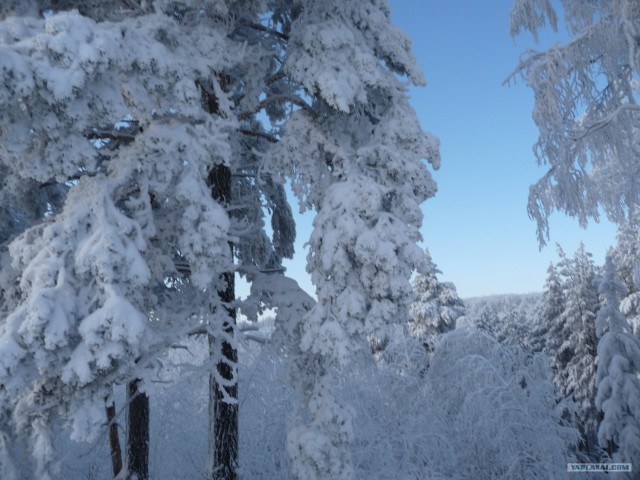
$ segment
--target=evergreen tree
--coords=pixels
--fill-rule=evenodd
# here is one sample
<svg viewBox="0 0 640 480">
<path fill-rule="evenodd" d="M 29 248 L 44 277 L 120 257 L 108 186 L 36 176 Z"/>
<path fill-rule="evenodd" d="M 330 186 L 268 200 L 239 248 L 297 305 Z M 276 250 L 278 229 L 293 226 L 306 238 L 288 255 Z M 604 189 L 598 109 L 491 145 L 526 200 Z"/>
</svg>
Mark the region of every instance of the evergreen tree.
<svg viewBox="0 0 640 480">
<path fill-rule="evenodd" d="M 382 342 L 389 334 L 388 325 L 407 320 L 412 291 L 409 280 L 413 270 L 423 268 L 422 253 L 417 245 L 422 217 L 419 205 L 435 194 L 435 184 L 423 159 L 427 159 L 435 169 L 439 164 L 439 146 L 436 138 L 423 132 L 407 98 L 405 80 L 413 84 L 422 84 L 424 79 L 410 50 L 410 41 L 391 25 L 389 7 L 379 0 L 318 2 L 310 0 L 300 2 L 301 12 L 293 25 L 285 67 L 292 79 L 299 80 L 308 95 L 313 95 L 312 110 L 301 108 L 293 113 L 275 150 L 281 170 L 292 178 L 292 187 L 304 207 L 317 210 L 309 243 L 307 269 L 316 288 L 317 302 L 305 317 L 302 328 L 300 365 L 308 366 L 297 374 L 302 401 L 295 414 L 295 427 L 288 433 L 287 446 L 297 476 L 310 479 L 332 478 L 337 480 L 351 477 L 353 470 L 347 446 L 353 437 L 354 410 L 335 395 L 336 383 L 331 371 L 349 362 L 352 357 L 370 351 L 369 341 Z"/>
<path fill-rule="evenodd" d="M 564 309 L 564 298 L 562 281 L 555 266 L 551 263 L 547 270 L 547 278 L 545 284 L 543 295 L 540 301 L 540 305 L 536 317 L 536 323 L 533 330 L 532 347 L 534 352 L 543 351 L 549 355 L 554 356 L 561 343 L 560 317 Z M 558 247 L 562 258 L 564 252 Z"/>
<path fill-rule="evenodd" d="M 624 285 L 618 278 L 614 262 L 610 254 L 606 259 L 603 275 L 599 281 L 599 291 L 602 297 L 602 306 L 598 313 L 596 326 L 599 339 L 597 350 L 598 357 L 596 406 L 604 414 L 598 430 L 598 443 L 608 452 L 614 462 L 634 463 L 640 456 L 640 341 L 632 332 L 630 327 L 618 307 L 619 297 L 626 292 Z"/>
<path fill-rule="evenodd" d="M 597 413 L 594 402 L 595 396 L 596 350 L 595 321 L 599 306 L 599 299 L 596 284 L 596 270 L 590 253 L 586 252 L 582 243 L 572 259 L 567 264 L 564 309 L 560 315 L 558 332 L 561 343 L 555 353 L 554 361 L 556 370 L 555 379 L 556 388 L 561 397 L 570 398 L 575 402 L 577 409 L 577 424 L 584 438 L 584 447 L 588 450 L 592 447 L 597 427 Z"/>
<path fill-rule="evenodd" d="M 0 214 L 10 220 L 0 236 L 10 242 L 9 256 L 2 252 L 2 275 L 10 280 L 2 288 L 3 310 L 0 359 L 2 378 L 26 378 L 34 381 L 3 381 L 2 405 L 13 412 L 5 428 L 29 432 L 41 447 L 33 450 L 41 476 L 56 466 L 48 430 L 50 414 L 56 412 L 73 424 L 74 437 L 82 441 L 96 434 L 102 421 L 95 406 L 109 396 L 112 385 L 132 381 L 136 385 L 133 404 L 146 403 L 145 379 L 153 375 L 154 357 L 173 341 L 204 325 L 223 351 L 232 351 L 234 333 L 229 298 L 206 299 L 205 291 L 228 291 L 234 267 L 228 240 L 237 239 L 237 259 L 249 269 L 292 255 L 292 222 L 281 184 L 274 184 L 266 168 L 256 182 L 262 150 L 275 138 L 255 122 L 260 95 L 276 96 L 287 92 L 277 76 L 266 84 L 242 82 L 224 71 L 265 79 L 280 66 L 272 61 L 273 40 L 268 39 L 260 49 L 254 44 L 265 35 L 250 19 L 258 20 L 261 13 L 238 5 L 244 15 L 232 15 L 221 2 L 156 2 L 154 6 L 125 2 L 67 2 L 26 2 L 19 12 L 23 17 L 9 17 L 11 5 L 4 5 L 0 34 L 3 49 L 2 142 L 1 168 L 6 175 L 0 193 L 4 207 Z M 214 186 L 209 174 L 221 168 L 251 178 L 251 189 L 239 185 L 237 203 L 207 194 Z M 214 371 L 214 390 L 224 396 L 224 405 L 234 405 L 234 356 L 222 353 L 230 373 Z M 263 197 L 272 209 L 273 240 L 264 233 Z M 149 420 L 146 406 L 130 417 L 139 427 Z M 144 478 L 146 455 L 142 451 L 132 473 Z M 241 27 L 221 19 L 227 14 L 247 23 Z M 41 401 L 42 390 L 59 401 Z M 237 436 L 234 420 L 224 429 Z M 142 441 L 131 452 L 149 442 L 143 427 Z M 271 118 L 283 114 L 271 107 Z M 180 289 L 166 287 L 168 283 L 183 285 Z M 50 7 L 45 19 L 36 16 Z"/>
<path fill-rule="evenodd" d="M 418 339 L 429 352 L 433 350 L 436 338 L 440 335 L 455 328 L 456 320 L 465 314 L 464 304 L 457 294 L 455 284 L 448 282 L 440 282 L 437 277 L 440 272 L 434 264 L 428 251 L 425 251 L 426 261 L 426 273 L 417 274 L 412 282 L 416 298 L 409 308 L 412 319 L 410 326 L 410 332 Z"/>
<path fill-rule="evenodd" d="M 421 202 L 435 194 L 435 184 L 423 159 L 439 167 L 438 140 L 422 131 L 406 96 L 406 82 L 424 84 L 406 36 L 391 25 L 389 7 L 382 1 L 323 2 L 182 0 L 82 2 L 41 0 L 3 4 L 0 14 L 1 57 L 0 130 L 1 215 L 10 223 L 0 238 L 9 242 L 6 252 L 1 250 L 3 311 L 0 320 L 0 394 L 2 439 L 30 437 L 38 476 L 45 477 L 56 465 L 50 430 L 54 415 L 70 423 L 74 440 L 93 439 L 103 422 L 104 404 L 114 386 L 136 381 L 136 391 L 142 392 L 160 367 L 156 358 L 177 339 L 194 334 L 207 334 L 211 344 L 212 410 L 236 404 L 234 272 L 254 281 L 266 270 L 278 270 L 281 257 L 290 256 L 295 232 L 283 186 L 288 177 L 302 207 L 317 210 L 307 263 L 319 301 L 299 317 L 291 360 L 302 398 L 287 442 L 295 473 L 302 478 L 347 478 L 351 471 L 346 445 L 351 437 L 352 410 L 335 398 L 332 368 L 348 361 L 353 352 L 367 351 L 366 342 L 386 337 L 388 324 L 405 320 L 412 293 L 409 279 L 413 270 L 424 267 L 420 249 Z M 212 441 L 212 448 L 209 475 L 216 478 L 236 478 L 233 432 L 227 446 Z M 265 229 L 265 211 L 271 211 L 272 236 Z"/>
<path fill-rule="evenodd" d="M 533 347 L 532 342 L 535 319 L 540 301 L 541 294 L 536 293 L 532 294 L 517 294 L 495 295 L 466 299 L 465 303 L 466 311 L 462 325 L 471 325 L 488 333 L 504 345 L 517 347 L 526 351 L 532 351 Z"/>
<path fill-rule="evenodd" d="M 620 302 L 620 310 L 626 318 L 636 335 L 640 337 L 640 230 L 639 226 L 640 216 L 639 212 L 635 212 L 630 215 L 630 219 L 619 225 L 616 245 L 612 252 L 612 256 L 619 272 L 620 278 L 626 288 L 626 293 L 622 298 Z"/>
</svg>

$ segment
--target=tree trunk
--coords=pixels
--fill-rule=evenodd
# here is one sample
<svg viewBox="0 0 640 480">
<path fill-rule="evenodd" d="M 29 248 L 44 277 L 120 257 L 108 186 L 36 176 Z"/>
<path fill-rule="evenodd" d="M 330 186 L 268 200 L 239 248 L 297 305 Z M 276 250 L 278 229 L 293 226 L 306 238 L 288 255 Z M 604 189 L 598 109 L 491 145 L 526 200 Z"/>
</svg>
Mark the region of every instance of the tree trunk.
<svg viewBox="0 0 640 480">
<path fill-rule="evenodd" d="M 238 433 L 238 405 L 225 402 L 222 393 L 222 386 L 218 385 L 214 375 L 209 376 L 209 444 L 210 480 L 237 480 Z M 228 205 L 231 195 L 231 171 L 226 165 L 216 165 L 209 174 L 209 183 L 211 187 L 212 197 L 222 205 Z M 238 356 L 236 348 L 228 342 L 223 341 L 221 347 L 222 360 L 216 366 L 219 375 L 226 380 L 236 380 L 235 384 L 226 389 L 229 396 L 237 399 L 238 390 L 236 372 L 235 372 Z M 235 285 L 233 272 L 226 272 L 222 275 L 226 283 L 226 288 L 218 293 L 221 302 L 225 305 L 228 316 L 228 320 L 223 327 L 225 333 L 233 337 L 236 323 L 236 313 L 235 308 L 231 307 L 235 299 Z M 210 348 L 217 348 L 215 338 L 209 337 Z M 231 254 L 233 255 L 233 247 L 230 243 Z M 210 353 L 218 355 L 217 351 Z"/>
<path fill-rule="evenodd" d="M 126 440 L 128 476 L 129 479 L 144 480 L 149 480 L 148 469 L 149 443 L 149 398 L 145 393 L 138 390 L 139 380 L 132 380 L 127 386 L 128 413 L 127 420 L 127 436 Z"/>
<path fill-rule="evenodd" d="M 121 448 L 117 425 L 115 422 L 116 412 L 115 402 L 112 400 L 105 405 L 107 419 L 109 432 L 109 441 L 111 456 L 113 476 L 115 478 L 122 469 L 122 457 Z"/>
</svg>

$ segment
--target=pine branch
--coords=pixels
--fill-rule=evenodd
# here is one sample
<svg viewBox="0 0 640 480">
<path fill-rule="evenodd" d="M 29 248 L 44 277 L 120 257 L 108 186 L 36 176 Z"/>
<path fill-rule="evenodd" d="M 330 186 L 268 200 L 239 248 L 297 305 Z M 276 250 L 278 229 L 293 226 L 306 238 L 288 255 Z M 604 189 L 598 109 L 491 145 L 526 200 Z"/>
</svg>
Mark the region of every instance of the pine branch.
<svg viewBox="0 0 640 480">
<path fill-rule="evenodd" d="M 96 127 L 88 128 L 83 132 L 84 137 L 90 140 L 109 140 L 130 142 L 135 140 L 135 136 L 143 130 L 137 121 L 132 120 L 127 122 L 129 125 L 124 128 L 106 127 Z"/>
<path fill-rule="evenodd" d="M 243 129 L 239 129 L 239 133 L 248 136 L 265 139 L 271 143 L 278 143 L 278 138 L 272 135 L 265 132 L 255 131 L 247 129 Z"/>
<path fill-rule="evenodd" d="M 273 83 L 286 77 L 286 74 L 281 70 L 276 73 L 267 77 L 263 80 L 266 85 L 269 85 Z"/>
<path fill-rule="evenodd" d="M 97 174 L 94 172 L 86 172 L 86 173 L 74 175 L 69 177 L 62 182 L 57 181 L 54 179 L 48 181 L 39 185 L 38 188 L 41 189 L 46 188 L 52 186 L 59 185 L 62 183 L 66 183 L 72 181 L 77 181 L 84 177 L 92 177 Z"/>
<path fill-rule="evenodd" d="M 241 24 L 250 28 L 272 35 L 281 39 L 287 41 L 289 40 L 289 36 L 279 31 L 265 26 L 257 23 L 246 20 L 241 20 Z"/>
<path fill-rule="evenodd" d="M 275 95 L 268 97 L 261 101 L 255 109 L 248 111 L 239 113 L 237 117 L 240 120 L 246 120 L 261 110 L 274 103 L 282 102 L 283 103 L 291 103 L 310 113 L 315 117 L 317 114 L 309 105 L 300 98 L 293 95 L 283 94 L 281 95 Z"/>
</svg>

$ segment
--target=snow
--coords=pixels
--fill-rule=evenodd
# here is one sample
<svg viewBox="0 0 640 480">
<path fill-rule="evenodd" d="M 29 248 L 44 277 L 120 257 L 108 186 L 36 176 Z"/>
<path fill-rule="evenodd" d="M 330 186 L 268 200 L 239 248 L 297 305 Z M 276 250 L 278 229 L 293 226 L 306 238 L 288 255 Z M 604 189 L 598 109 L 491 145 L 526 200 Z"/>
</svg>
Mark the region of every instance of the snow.
<svg viewBox="0 0 640 480">
<path fill-rule="evenodd" d="M 534 91 L 535 101 L 532 115 L 541 133 L 533 151 L 539 164 L 545 166 L 546 173 L 530 188 L 528 212 L 537 223 L 539 244 L 544 245 L 549 238 L 548 216 L 556 209 L 576 218 L 584 228 L 590 220 L 597 221 L 602 213 L 619 226 L 632 214 L 638 202 L 639 191 L 636 177 L 627 173 L 637 169 L 637 156 L 633 153 L 638 141 L 638 105 L 632 82 L 640 70 L 640 55 L 634 42 L 628 39 L 638 37 L 640 13 L 633 2 L 610 2 L 594 5 L 577 0 L 562 2 L 565 25 L 570 37 L 568 41 L 541 52 L 528 51 L 509 80 L 519 77 Z M 511 32 L 513 37 L 523 30 L 531 32 L 536 40 L 538 33 L 547 23 L 555 29 L 559 18 L 550 0 L 517 0 L 511 12 Z"/>
<path fill-rule="evenodd" d="M 437 192 L 431 171 L 440 166 L 439 139 L 423 131 L 407 97 L 407 86 L 425 83 L 406 36 L 392 25 L 385 1 L 301 2 L 230 2 L 185 0 L 183 13 L 171 1 L 159 0 L 150 9 L 124 10 L 119 2 L 86 6 L 96 19 L 75 11 L 0 20 L 0 141 L 1 203 L 15 209 L 16 227 L 2 228 L 0 251 L 0 446 L 8 445 L 21 468 L 39 478 L 75 478 L 85 459 L 71 441 L 90 449 L 105 448 L 104 399 L 116 398 L 123 412 L 122 387 L 134 378 L 162 409 L 152 414 L 155 475 L 200 477 L 206 460 L 206 379 L 212 378 L 226 401 L 241 408 L 240 473 L 248 478 L 422 478 L 427 471 L 435 478 L 561 478 L 578 436 L 557 408 L 550 367 L 543 355 L 533 355 L 469 328 L 452 329 L 464 310 L 452 284 L 437 282 L 435 265 L 420 248 L 423 203 Z M 302 209 L 316 210 L 306 265 L 316 289 L 317 302 L 279 272 L 282 258 L 292 255 L 295 229 L 284 186 L 289 180 Z M 273 336 L 261 335 L 257 347 L 232 327 L 235 307 L 255 322 L 266 311 L 274 311 Z M 589 304 L 585 285 L 595 274 L 585 254 L 582 283 L 577 282 L 564 320 L 586 327 L 596 314 L 572 315 Z M 611 390 L 637 359 L 603 337 L 602 348 L 614 349 L 602 392 Z M 244 301 L 224 303 L 217 294 L 237 272 L 251 284 L 251 295 Z M 573 385 L 589 383 L 594 361 L 585 354 L 567 376 Z M 230 199 L 210 190 L 213 168 L 230 172 Z M 576 335 L 564 340 L 569 348 L 586 342 L 586 328 L 574 328 Z M 222 355 L 222 344 L 240 348 L 240 365 Z M 623 403 L 606 398 L 602 404 L 616 421 Z M 618 389 L 631 405 L 637 404 L 632 382 Z M 604 429 L 622 439 L 633 438 L 634 429 Z M 0 449 L 1 474 L 16 476 Z M 215 365 L 224 360 L 233 374 L 225 379 Z M 179 469 L 165 451 L 180 451 Z M 627 338 L 621 345 L 630 350 L 636 345 Z M 231 393 L 239 380 L 239 398 Z"/>
<path fill-rule="evenodd" d="M 628 291 L 617 277 L 616 268 L 611 256 L 607 256 L 603 275 L 600 280 L 598 290 L 603 299 L 603 304 L 598 314 L 596 325 L 600 339 L 598 343 L 597 394 L 595 400 L 597 407 L 604 413 L 598 429 L 598 441 L 603 448 L 614 448 L 612 459 L 618 462 L 633 462 L 640 453 L 640 418 L 637 414 L 640 403 L 640 381 L 638 377 L 640 370 L 640 340 L 636 337 L 618 307 L 619 297 Z"/>
</svg>

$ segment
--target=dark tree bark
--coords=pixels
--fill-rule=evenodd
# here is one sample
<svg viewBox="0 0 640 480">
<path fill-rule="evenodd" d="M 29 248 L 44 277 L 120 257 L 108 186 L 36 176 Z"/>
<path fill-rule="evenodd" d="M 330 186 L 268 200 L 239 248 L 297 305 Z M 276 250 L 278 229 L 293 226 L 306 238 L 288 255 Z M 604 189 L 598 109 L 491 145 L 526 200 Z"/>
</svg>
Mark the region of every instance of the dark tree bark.
<svg viewBox="0 0 640 480">
<path fill-rule="evenodd" d="M 211 480 L 237 480 L 238 431 L 238 404 L 225 402 L 222 392 L 222 386 L 218 384 L 214 375 L 209 376 L 209 412 L 210 424 L 209 435 Z M 231 387 L 226 387 L 227 394 L 233 398 L 237 399 L 238 390 L 237 379 L 235 372 L 238 356 L 236 348 L 227 341 L 222 341 L 221 350 L 222 359 L 216 366 L 218 373 L 223 379 L 236 382 Z M 216 165 L 211 171 L 208 178 L 213 198 L 223 205 L 228 205 L 231 195 L 231 172 L 228 166 L 222 165 Z M 225 333 L 233 337 L 236 323 L 236 310 L 232 306 L 235 299 L 235 285 L 233 272 L 225 272 L 223 276 L 226 288 L 218 292 L 219 300 L 225 305 L 228 320 L 223 327 Z M 219 348 L 215 338 L 209 337 L 210 348 Z M 233 255 L 233 247 L 230 243 L 229 247 Z"/>
<path fill-rule="evenodd" d="M 237 480 L 238 440 L 238 405 L 225 402 L 223 394 L 223 386 L 218 384 L 215 375 L 211 374 L 209 380 L 209 453 L 208 465 L 209 480 Z M 215 367 L 219 375 L 225 380 L 236 382 L 231 386 L 226 388 L 227 394 L 236 400 L 238 392 L 236 369 L 238 355 L 234 345 L 224 341 L 219 345 L 214 337 L 209 336 L 210 351 L 214 355 L 221 354 L 222 358 Z M 212 198 L 226 208 L 229 204 L 232 193 L 231 183 L 233 174 L 228 166 L 218 163 L 210 170 L 207 181 L 211 189 Z M 220 301 L 225 307 L 229 318 L 222 330 L 233 338 L 236 324 L 236 313 L 233 303 L 235 299 L 234 271 L 230 271 L 223 274 L 225 285 L 224 289 L 217 292 Z M 209 114 L 220 115 L 219 101 L 214 92 L 207 84 L 197 80 L 196 84 L 201 92 L 203 109 Z M 221 87 L 224 91 L 230 80 L 226 75 L 216 72 L 214 81 L 219 81 Z M 229 247 L 232 259 L 233 255 L 233 246 L 230 242 Z M 221 352 L 214 352 L 213 348 L 221 348 Z"/>
<path fill-rule="evenodd" d="M 115 421 L 116 413 L 115 401 L 111 401 L 105 406 L 109 432 L 109 442 L 111 455 L 112 469 L 115 478 L 122 469 L 122 457 L 121 448 L 117 425 Z"/>
<path fill-rule="evenodd" d="M 149 445 L 149 398 L 145 393 L 138 390 L 139 380 L 132 380 L 127 386 L 128 413 L 127 420 L 127 430 L 126 447 L 128 474 L 128 478 L 139 480 L 149 480 L 148 467 Z"/>
</svg>

